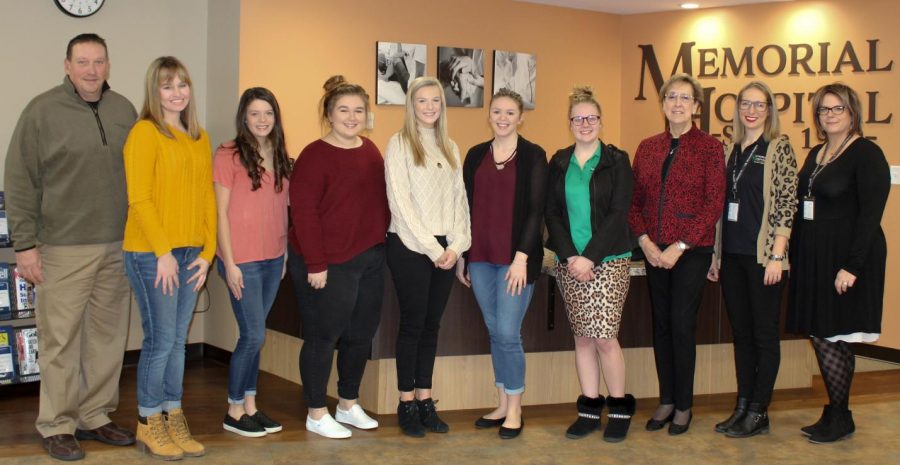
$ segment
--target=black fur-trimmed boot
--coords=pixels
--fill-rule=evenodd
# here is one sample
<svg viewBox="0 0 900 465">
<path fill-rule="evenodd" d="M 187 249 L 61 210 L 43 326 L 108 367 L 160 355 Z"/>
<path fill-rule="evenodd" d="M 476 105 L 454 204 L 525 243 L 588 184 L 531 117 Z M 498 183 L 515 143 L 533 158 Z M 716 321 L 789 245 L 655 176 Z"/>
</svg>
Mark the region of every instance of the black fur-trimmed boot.
<svg viewBox="0 0 900 465">
<path fill-rule="evenodd" d="M 747 412 L 747 408 L 749 404 L 749 400 L 746 398 L 742 398 L 738 397 L 734 410 L 730 417 L 726 419 L 726 420 L 715 425 L 715 432 L 724 433 L 732 426 L 741 420 Z"/>
<path fill-rule="evenodd" d="M 601 414 L 604 404 L 604 398 L 602 395 L 596 398 L 590 398 L 580 394 L 577 400 L 578 419 L 566 430 L 566 437 L 572 439 L 580 439 L 601 428 Z"/>
<path fill-rule="evenodd" d="M 635 412 L 636 406 L 635 398 L 630 393 L 621 398 L 608 396 L 606 400 L 608 411 L 608 422 L 603 437 L 604 441 L 609 442 L 620 442 L 625 439 L 631 422 L 631 419 Z"/>
</svg>

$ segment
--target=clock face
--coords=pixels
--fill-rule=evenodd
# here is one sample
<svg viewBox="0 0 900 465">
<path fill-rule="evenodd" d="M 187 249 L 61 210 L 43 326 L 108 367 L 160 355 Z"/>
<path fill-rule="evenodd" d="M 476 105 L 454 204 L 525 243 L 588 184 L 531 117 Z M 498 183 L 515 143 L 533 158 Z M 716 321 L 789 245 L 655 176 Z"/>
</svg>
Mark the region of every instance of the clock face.
<svg viewBox="0 0 900 465">
<path fill-rule="evenodd" d="M 53 0 L 59 9 L 68 15 L 75 17 L 86 17 L 94 14 L 101 8 L 105 0 Z"/>
</svg>

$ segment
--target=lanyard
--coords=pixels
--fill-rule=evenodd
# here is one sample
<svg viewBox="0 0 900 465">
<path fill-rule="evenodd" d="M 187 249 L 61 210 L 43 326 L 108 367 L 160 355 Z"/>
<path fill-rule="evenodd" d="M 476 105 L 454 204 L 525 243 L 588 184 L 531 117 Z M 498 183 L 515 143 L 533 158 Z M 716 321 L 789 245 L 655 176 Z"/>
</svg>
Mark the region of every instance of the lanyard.
<svg viewBox="0 0 900 465">
<path fill-rule="evenodd" d="M 817 162 L 816 167 L 810 175 L 808 183 L 807 197 L 812 197 L 812 188 L 815 179 L 825 167 L 833 161 L 842 150 L 852 136 L 852 134 L 848 134 L 848 135 L 837 149 L 837 150 L 832 153 L 830 157 L 826 160 L 823 154 L 822 162 Z M 823 151 L 827 153 L 828 143 L 823 147 Z"/>
<path fill-rule="evenodd" d="M 732 170 L 732 199 L 735 200 L 737 199 L 737 189 L 738 183 L 744 172 L 747 167 L 752 159 L 759 145 L 760 144 L 756 143 L 744 162 L 740 170 L 741 171 L 737 171 L 737 159 L 735 160 L 735 164 Z"/>
</svg>

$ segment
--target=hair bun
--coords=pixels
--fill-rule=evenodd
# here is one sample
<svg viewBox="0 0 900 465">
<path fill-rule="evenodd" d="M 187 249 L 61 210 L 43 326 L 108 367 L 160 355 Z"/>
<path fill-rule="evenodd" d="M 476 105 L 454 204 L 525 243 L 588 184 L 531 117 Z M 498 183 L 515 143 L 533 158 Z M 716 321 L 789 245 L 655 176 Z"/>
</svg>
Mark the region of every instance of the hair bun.
<svg viewBox="0 0 900 465">
<path fill-rule="evenodd" d="M 593 98 L 594 94 L 592 87 L 588 86 L 575 86 L 570 94 L 570 99 L 577 100 L 585 99 L 589 99 Z"/>
<path fill-rule="evenodd" d="M 327 80 L 324 84 L 323 87 L 326 92 L 330 92 L 342 85 L 348 84 L 346 80 L 343 75 L 334 75 Z"/>
</svg>

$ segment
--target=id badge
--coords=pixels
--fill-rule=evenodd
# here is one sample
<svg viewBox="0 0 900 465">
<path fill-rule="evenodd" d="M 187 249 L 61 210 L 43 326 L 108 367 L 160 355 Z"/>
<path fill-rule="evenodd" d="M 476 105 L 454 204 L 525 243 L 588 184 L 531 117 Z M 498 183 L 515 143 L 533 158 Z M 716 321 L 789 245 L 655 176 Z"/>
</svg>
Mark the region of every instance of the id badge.
<svg viewBox="0 0 900 465">
<path fill-rule="evenodd" d="M 814 220 L 814 206 L 815 202 L 813 197 L 804 197 L 803 202 L 803 220 Z"/>
<path fill-rule="evenodd" d="M 730 222 L 738 222 L 739 203 L 736 199 L 728 202 L 727 209 L 727 220 Z"/>
</svg>

